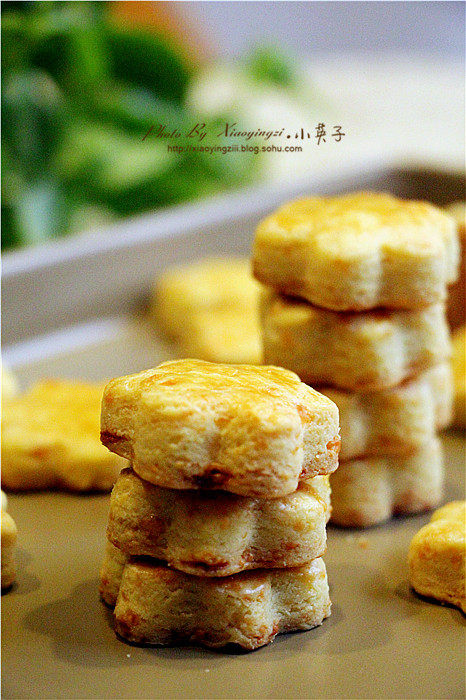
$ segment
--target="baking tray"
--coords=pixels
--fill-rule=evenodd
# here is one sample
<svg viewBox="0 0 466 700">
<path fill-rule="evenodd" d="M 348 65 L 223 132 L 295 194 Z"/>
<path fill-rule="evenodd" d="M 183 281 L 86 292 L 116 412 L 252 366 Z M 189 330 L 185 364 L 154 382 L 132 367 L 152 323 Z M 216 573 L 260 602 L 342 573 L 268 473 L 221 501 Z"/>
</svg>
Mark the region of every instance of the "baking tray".
<svg viewBox="0 0 466 700">
<path fill-rule="evenodd" d="M 458 609 L 426 601 L 414 595 L 408 586 L 406 556 L 411 537 L 428 519 L 428 515 L 393 520 L 389 524 L 359 532 L 329 527 L 327 562 L 333 604 L 331 617 L 317 630 L 280 636 L 272 645 L 252 653 L 229 654 L 191 647 L 153 649 L 131 646 L 118 640 L 113 633 L 110 612 L 98 601 L 98 573 L 104 545 L 109 496 L 43 493 L 11 495 L 9 509 L 18 524 L 18 579 L 13 589 L 2 597 L 2 693 L 7 698 L 464 698 L 465 618 Z M 29 252 L 13 253 L 4 260 L 3 312 L 4 358 L 16 372 L 23 388 L 44 375 L 97 380 L 145 368 L 176 355 L 176 349 L 161 338 L 142 312 L 152 278 L 169 263 L 220 253 L 248 253 L 255 221 L 276 203 L 307 189 L 302 184 L 274 191 L 256 190 L 138 220 L 94 237 L 90 235 Z M 363 176 L 359 174 L 325 182 L 307 184 L 308 191 L 329 192 L 365 186 L 445 202 L 461 197 L 465 181 L 459 176 L 381 168 Z M 462 434 L 451 431 L 442 436 L 446 454 L 447 500 L 463 497 L 465 449 Z"/>
</svg>

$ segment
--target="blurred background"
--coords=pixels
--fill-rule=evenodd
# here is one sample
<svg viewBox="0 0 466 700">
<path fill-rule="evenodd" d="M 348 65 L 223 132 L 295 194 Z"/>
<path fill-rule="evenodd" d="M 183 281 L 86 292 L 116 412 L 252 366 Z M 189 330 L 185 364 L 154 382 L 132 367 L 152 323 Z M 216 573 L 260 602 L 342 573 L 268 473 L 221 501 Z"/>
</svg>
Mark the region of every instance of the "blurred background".
<svg viewBox="0 0 466 700">
<path fill-rule="evenodd" d="M 2 249 L 9 250 L 104 227 L 121 218 L 203 198 L 266 181 L 287 182 L 310 173 L 322 177 L 352 163 L 364 165 L 388 157 L 400 164 L 419 164 L 456 171 L 464 169 L 464 2 L 41 2 L 2 2 Z M 241 153 L 169 152 L 166 141 L 153 136 L 158 124 L 186 133 L 195 123 L 206 123 L 209 134 L 216 134 L 227 121 L 236 123 L 238 129 L 281 128 L 296 132 L 302 128 L 311 134 L 300 153 Z M 318 123 L 330 130 L 339 125 L 345 136 L 339 141 L 328 136 L 319 146 L 314 138 Z M 177 143 L 185 146 L 184 136 Z"/>
<path fill-rule="evenodd" d="M 405 56 L 420 55 L 428 56 L 433 54 L 462 59 L 464 55 L 464 3 L 458 2 L 315 2 L 177 2 L 178 12 L 210 28 L 213 40 L 223 55 L 233 57 L 245 50 L 256 40 L 275 41 L 280 38 L 285 40 L 289 48 L 299 54 L 310 55 L 336 53 L 341 56 L 349 53 L 364 53 L 399 52 Z"/>
</svg>

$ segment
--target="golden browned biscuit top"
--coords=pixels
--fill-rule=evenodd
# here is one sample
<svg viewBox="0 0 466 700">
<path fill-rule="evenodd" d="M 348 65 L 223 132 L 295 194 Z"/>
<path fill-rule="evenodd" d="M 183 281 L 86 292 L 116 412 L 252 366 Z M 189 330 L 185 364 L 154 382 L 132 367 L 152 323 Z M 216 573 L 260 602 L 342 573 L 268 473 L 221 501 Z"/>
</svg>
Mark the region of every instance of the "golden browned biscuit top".
<svg viewBox="0 0 466 700">
<path fill-rule="evenodd" d="M 79 491 L 94 490 L 110 490 L 120 469 L 125 464 L 102 448 L 99 439 L 99 427 L 100 405 L 103 385 L 57 379 L 48 379 L 41 381 L 24 394 L 9 400 L 3 405 L 2 438 L 2 485 L 8 489 L 22 490 L 60 487 Z"/>
<path fill-rule="evenodd" d="M 454 220 L 443 211 L 426 202 L 402 200 L 388 194 L 372 192 L 359 192 L 341 196 L 304 198 L 286 204 L 264 219 L 257 228 L 253 247 L 253 271 L 258 280 L 280 292 L 301 297 L 318 306 L 335 310 L 361 310 L 384 306 L 390 308 L 418 308 L 446 298 L 446 284 L 456 279 L 458 260 L 458 240 Z"/>
<path fill-rule="evenodd" d="M 184 359 L 165 362 L 154 369 L 144 371 L 137 374 L 111 380 L 106 386 L 103 400 L 104 406 L 119 397 L 128 396 L 129 392 L 136 398 L 148 398 L 151 392 L 157 393 L 176 394 L 182 400 L 205 400 L 215 405 L 219 401 L 231 400 L 239 405 L 241 399 L 245 408 L 248 399 L 273 401 L 292 406 L 296 405 L 296 393 L 297 389 L 318 405 L 328 405 L 328 400 L 310 387 L 303 384 L 295 373 L 279 367 L 269 366 L 237 365 L 218 364 L 194 359 Z"/>
<path fill-rule="evenodd" d="M 13 423 L 18 424 L 18 430 L 26 431 L 35 430 L 52 435 L 61 435 L 68 432 L 72 423 L 75 435 L 92 435 L 95 439 L 96 413 L 99 407 L 104 386 L 80 382 L 55 379 L 45 379 L 33 386 L 29 392 L 10 400 L 6 412 L 6 421 L 8 430 L 14 430 Z"/>
<path fill-rule="evenodd" d="M 465 565 L 466 553 L 466 501 L 455 501 L 447 504 L 433 513 L 430 522 L 419 530 L 411 541 L 408 558 L 410 582 L 414 589 L 420 594 L 456 605 L 466 612 L 466 569 Z"/>
<path fill-rule="evenodd" d="M 110 449 L 131 460 L 134 469 L 141 477 L 157 485 L 172 488 L 222 488 L 242 495 L 274 497 L 295 491 L 300 478 L 336 469 L 339 444 L 338 425 L 338 411 L 333 402 L 304 384 L 293 372 L 277 367 L 242 365 L 221 365 L 198 360 L 187 359 L 163 363 L 158 368 L 110 381 L 104 391 L 102 404 L 101 441 Z"/>
<path fill-rule="evenodd" d="M 413 236 L 416 236 L 416 246 L 421 241 L 425 247 L 437 246 L 436 234 L 450 233 L 451 229 L 450 219 L 441 210 L 427 202 L 399 199 L 388 194 L 372 192 L 358 192 L 342 196 L 328 197 L 313 197 L 298 199 L 278 209 L 266 222 L 290 233 L 303 234 L 305 225 L 308 236 L 330 235 L 334 239 L 355 243 L 360 236 L 366 241 L 377 239 L 388 243 L 390 240 L 403 242 L 408 245 L 413 244 Z"/>
</svg>

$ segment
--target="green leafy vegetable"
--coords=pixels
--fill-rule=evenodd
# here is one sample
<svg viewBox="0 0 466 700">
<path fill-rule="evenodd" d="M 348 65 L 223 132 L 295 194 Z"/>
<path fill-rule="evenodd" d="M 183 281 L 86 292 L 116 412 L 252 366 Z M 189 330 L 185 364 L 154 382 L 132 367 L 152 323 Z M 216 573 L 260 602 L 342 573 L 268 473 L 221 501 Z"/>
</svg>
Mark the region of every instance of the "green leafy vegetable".
<svg viewBox="0 0 466 700">
<path fill-rule="evenodd" d="M 185 99 L 194 71 L 178 47 L 161 34 L 143 29 L 126 28 L 109 21 L 109 2 L 2 2 L 2 138 L 3 160 L 2 202 L 3 225 L 2 249 L 36 243 L 130 214 L 198 198 L 250 181 L 254 175 L 257 159 L 246 154 L 207 154 L 200 152 L 168 152 L 167 141 L 144 134 L 161 124 L 186 134 L 200 118 L 187 107 Z M 250 69 L 263 78 L 284 81 L 285 71 L 265 55 L 255 55 Z M 188 141 L 184 136 L 176 143 L 185 147 Z M 218 125 L 214 120 L 210 125 L 216 134 Z"/>
</svg>

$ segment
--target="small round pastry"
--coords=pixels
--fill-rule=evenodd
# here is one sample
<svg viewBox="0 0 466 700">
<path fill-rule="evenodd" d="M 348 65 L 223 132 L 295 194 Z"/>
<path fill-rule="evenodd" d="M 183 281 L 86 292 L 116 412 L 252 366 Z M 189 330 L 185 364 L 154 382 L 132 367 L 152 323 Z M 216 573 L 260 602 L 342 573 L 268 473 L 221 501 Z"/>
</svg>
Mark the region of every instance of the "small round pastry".
<svg viewBox="0 0 466 700">
<path fill-rule="evenodd" d="M 439 439 L 432 439 L 411 455 L 360 459 L 343 462 L 330 480 L 332 492 L 332 507 L 331 522 L 342 527 L 367 527 L 381 523 L 396 515 L 420 513 L 438 505 L 443 495 L 443 465 L 441 445 Z"/>
<path fill-rule="evenodd" d="M 326 524 L 330 514 L 330 489 L 328 476 L 317 476 L 300 484 L 295 492 L 277 499 L 258 499 L 217 491 L 188 491 L 158 487 L 142 479 L 129 468 L 122 471 L 112 492 L 107 533 L 109 540 L 128 555 L 152 557 L 166 562 L 169 566 L 193 575 L 223 577 L 248 569 L 293 567 L 301 565 L 324 554 L 326 547 Z"/>
<path fill-rule="evenodd" d="M 329 616 L 331 606 L 325 565 L 321 557 L 298 568 L 257 570 L 219 579 L 193 576 L 148 560 L 124 559 L 119 551 L 109 544 L 101 572 L 101 596 L 106 603 L 114 607 L 115 632 L 121 637 L 136 644 L 171 645 L 181 641 L 196 643 L 209 647 L 222 647 L 228 644 L 235 644 L 247 650 L 253 650 L 270 643 L 278 633 L 310 629 L 319 625 Z"/>
<path fill-rule="evenodd" d="M 216 364 L 197 360 L 187 359 L 162 363 L 159 367 L 110 381 L 105 388 L 102 401 L 101 440 L 109 449 L 130 461 L 135 472 L 142 478 L 156 485 L 176 489 L 219 489 L 246 496 L 275 499 L 295 491 L 302 480 L 318 475 L 331 473 L 337 468 L 340 443 L 337 407 L 332 401 L 302 383 L 294 373 L 278 367 Z"/>
<path fill-rule="evenodd" d="M 99 421 L 102 386 L 72 381 L 51 379 L 41 381 L 26 393 L 10 400 L 3 405 L 2 427 L 2 487 L 13 490 L 62 489 L 72 491 L 110 491 L 121 468 L 127 465 L 125 461 L 105 450 L 99 441 Z"/>
<path fill-rule="evenodd" d="M 409 573 L 409 579 L 412 586 L 418 593 L 460 607 L 466 614 L 466 583 L 465 579 L 466 565 L 466 501 L 454 501 L 433 512 L 430 523 L 420 529 L 411 542 L 408 555 Z"/>
<path fill-rule="evenodd" d="M 208 258 L 182 265 L 168 268 L 157 280 L 153 292 L 151 304 L 151 313 L 157 325 L 169 336 L 178 342 L 183 353 L 187 356 L 214 362 L 261 364 L 261 346 L 258 313 L 259 283 L 253 279 L 249 258 L 227 258 Z"/>
<path fill-rule="evenodd" d="M 265 292 L 261 304 L 261 315 L 263 332 L 264 362 L 285 367 L 297 373 L 302 380 L 314 386 L 330 385 L 342 389 L 364 392 L 388 389 L 449 358 L 451 349 L 443 304 L 436 304 L 417 310 L 388 311 L 381 310 L 364 313 L 340 313 L 319 308 L 298 300 Z"/>
<path fill-rule="evenodd" d="M 417 376 L 389 389 L 370 392 L 352 392 L 321 386 L 321 391 L 339 407 L 341 438 L 340 462 L 361 457 L 385 455 L 409 455 L 434 437 L 436 431 L 445 428 L 450 422 L 452 414 L 453 392 L 452 372 L 449 362 L 442 362 L 423 372 Z"/>
<path fill-rule="evenodd" d="M 402 200 L 385 193 L 359 192 L 333 197 L 309 197 L 285 204 L 261 222 L 256 231 L 253 250 L 253 272 L 258 281 L 282 293 L 299 297 L 315 305 L 338 311 L 360 311 L 382 307 L 398 309 L 413 309 L 446 300 L 447 285 L 456 279 L 459 253 L 458 237 L 454 220 L 443 211 L 426 202 Z"/>
</svg>

